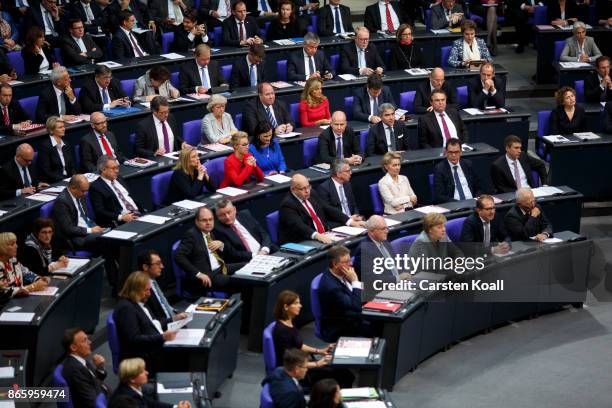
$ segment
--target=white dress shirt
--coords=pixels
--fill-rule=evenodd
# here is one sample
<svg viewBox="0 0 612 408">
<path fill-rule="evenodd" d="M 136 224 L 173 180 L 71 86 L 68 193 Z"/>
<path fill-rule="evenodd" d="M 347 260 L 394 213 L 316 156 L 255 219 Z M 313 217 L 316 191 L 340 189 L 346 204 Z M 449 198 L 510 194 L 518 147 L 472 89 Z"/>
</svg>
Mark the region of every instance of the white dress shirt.
<svg viewBox="0 0 612 408">
<path fill-rule="evenodd" d="M 229 0 L 219 0 L 219 3 L 216 11 L 219 15 L 218 19 L 219 21 L 223 21 L 229 16 L 231 9 Z M 212 9 L 211 12 L 213 11 Z"/>
<path fill-rule="evenodd" d="M 516 160 L 519 172 L 521 184 L 521 187 L 528 187 L 530 186 L 528 180 L 521 164 L 519 160 Z M 516 183 L 516 179 L 514 171 L 514 163 L 515 161 L 511 159 L 506 155 L 506 159 L 512 176 Z"/>
<path fill-rule="evenodd" d="M 381 31 L 387 31 L 388 29 L 386 17 L 386 4 L 382 1 L 377 2 L 379 6 L 379 10 L 381 18 Z M 391 3 L 388 4 L 394 30 L 397 30 L 400 24 L 399 19 Z"/>
<path fill-rule="evenodd" d="M 53 20 L 53 16 L 51 14 L 48 10 L 44 8 L 42 4 L 39 5 L 42 15 L 44 26 L 44 30 L 45 36 L 50 35 L 52 35 L 54 31 L 54 27 L 49 25 L 48 19 L 52 20 Z M 48 18 L 47 17 L 48 14 Z"/>
<path fill-rule="evenodd" d="M 164 138 L 161 122 L 154 114 L 153 118 L 155 126 L 158 143 L 158 147 L 165 147 Z M 168 134 L 168 136 L 170 151 L 165 153 L 173 152 L 174 148 L 174 136 L 171 128 L 167 120 L 164 124 Z"/>
<path fill-rule="evenodd" d="M 344 30 L 341 11 L 339 6 L 335 6 L 331 5 L 330 6 L 332 12 L 333 22 L 333 33 L 336 34 L 341 34 L 345 32 Z M 336 32 L 336 27 L 339 23 L 339 25 L 341 29 L 340 33 Z M 337 23 L 336 21 L 336 17 L 338 17 L 339 22 Z M 336 9 L 338 10 L 338 14 L 336 16 Z"/>
<path fill-rule="evenodd" d="M 311 57 L 303 51 L 305 69 L 306 76 L 305 74 L 306 81 L 310 76 L 310 75 L 314 74 L 314 72 L 310 72 L 309 62 Z M 315 59 L 313 54 L 312 58 L 313 66 L 316 73 L 317 68 Z"/>
<path fill-rule="evenodd" d="M 455 126 L 453 122 L 447 113 L 443 111 L 444 115 L 444 120 L 448 128 L 451 138 L 455 138 L 458 139 L 457 131 Z M 444 132 L 444 128 L 442 122 L 442 118 L 440 117 L 440 113 L 434 111 L 436 119 L 437 120 L 442 137 L 442 147 L 446 147 L 446 140 Z"/>
<path fill-rule="evenodd" d="M 163 334 L 161 323 L 157 320 L 153 318 L 149 311 L 142 302 L 139 302 L 138 304 L 150 320 L 159 333 L 159 334 Z"/>
<path fill-rule="evenodd" d="M 123 196 L 125 200 L 126 200 L 135 208 L 139 208 L 134 201 L 130 196 L 126 188 L 120 184 L 119 181 L 115 180 L 114 183 L 107 179 L 101 176 L 102 180 L 106 183 L 117 199 L 122 208 L 122 212 L 118 215 L 117 220 L 120 220 L 122 215 L 127 214 L 130 212 L 126 207 L 122 200 L 119 197 L 113 186 L 117 188 Z"/>
<path fill-rule="evenodd" d="M 50 64 L 44 53 L 41 48 L 38 53 L 43 59 L 40 64 L 39 68 L 39 72 L 41 72 L 49 69 L 50 68 Z"/>
<path fill-rule="evenodd" d="M 129 42 L 133 52 L 134 56 L 138 57 L 138 53 L 136 49 L 134 49 L 134 44 L 133 46 L 132 39 L 133 39 L 141 53 L 144 56 L 148 55 L 139 43 L 138 40 L 135 35 L 133 35 L 131 31 L 126 30 L 122 27 L 120 25 L 120 28 L 125 34 L 128 38 L 128 42 Z"/>
<path fill-rule="evenodd" d="M 267 249 L 269 254 L 269 248 L 262 248 L 260 243 L 256 240 L 246 228 L 236 219 L 234 224 L 246 241 L 252 254 L 257 255 L 261 248 L 263 250 Z"/>
<path fill-rule="evenodd" d="M 87 53 L 87 50 L 82 37 L 77 37 L 71 36 L 76 43 L 79 47 L 80 51 L 83 53 Z"/>
<path fill-rule="evenodd" d="M 63 167 L 63 176 L 67 176 L 65 160 L 63 153 L 63 150 L 62 150 L 65 145 L 65 144 L 61 138 L 59 142 L 55 141 L 57 140 L 52 136 L 50 136 L 51 143 L 54 148 L 56 149 Z"/>
<path fill-rule="evenodd" d="M 461 185 L 465 198 L 466 199 L 470 199 L 474 197 L 471 191 L 467 180 L 460 164 L 460 161 L 456 166 L 449 161 L 448 160 L 449 167 L 450 165 L 451 174 L 453 177 L 453 185 L 454 183 L 454 167 L 457 166 L 457 172 Z M 460 200 L 459 194 L 455 184 L 455 189 L 453 198 L 456 200 Z"/>
</svg>

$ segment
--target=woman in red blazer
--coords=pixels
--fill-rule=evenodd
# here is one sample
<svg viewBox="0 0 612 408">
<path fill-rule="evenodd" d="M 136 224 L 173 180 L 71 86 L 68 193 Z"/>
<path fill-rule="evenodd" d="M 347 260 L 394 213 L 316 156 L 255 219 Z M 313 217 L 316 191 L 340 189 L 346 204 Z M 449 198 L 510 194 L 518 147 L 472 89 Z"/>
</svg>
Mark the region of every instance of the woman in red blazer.
<svg viewBox="0 0 612 408">
<path fill-rule="evenodd" d="M 322 94 L 322 87 L 323 81 L 317 77 L 312 77 L 307 80 L 302 93 L 299 108 L 301 126 L 304 127 L 325 125 L 329 125 L 331 117 L 329 103 L 328 99 Z"/>
<path fill-rule="evenodd" d="M 250 180 L 252 176 L 259 182 L 263 181 L 264 177 L 263 171 L 257 166 L 256 159 L 249 152 L 249 148 L 248 135 L 244 132 L 238 132 L 231 137 L 231 143 L 234 149 L 234 153 L 228 156 L 224 163 L 224 178 L 220 186 L 222 188 L 230 186 L 239 187 Z"/>
</svg>

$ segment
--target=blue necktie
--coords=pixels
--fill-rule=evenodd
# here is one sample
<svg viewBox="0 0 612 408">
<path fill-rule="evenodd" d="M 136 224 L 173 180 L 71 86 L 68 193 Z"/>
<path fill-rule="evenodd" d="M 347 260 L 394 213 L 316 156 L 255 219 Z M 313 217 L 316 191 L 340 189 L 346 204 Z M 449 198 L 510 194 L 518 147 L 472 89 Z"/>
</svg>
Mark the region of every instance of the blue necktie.
<svg viewBox="0 0 612 408">
<path fill-rule="evenodd" d="M 255 64 L 251 64 L 249 69 L 250 81 L 250 85 L 253 87 L 257 86 L 257 77 L 255 71 Z"/>
<path fill-rule="evenodd" d="M 210 85 L 205 71 L 205 67 L 202 67 L 200 68 L 201 72 L 201 78 L 202 86 L 205 88 L 209 89 L 210 87 Z"/>
<path fill-rule="evenodd" d="M 266 0 L 262 0 L 260 2 L 261 4 L 261 8 L 262 12 L 267 12 L 268 10 L 267 3 L 266 5 Z"/>
<path fill-rule="evenodd" d="M 336 140 L 337 157 L 338 159 L 342 159 L 343 158 L 342 141 L 342 137 L 337 137 Z"/>
<path fill-rule="evenodd" d="M 309 59 L 309 63 L 310 75 L 311 75 L 315 73 L 315 67 L 314 63 L 313 58 L 312 56 L 309 56 L 308 61 Z"/>
<path fill-rule="evenodd" d="M 270 106 L 267 106 L 265 109 L 267 118 L 272 128 L 274 129 L 278 126 L 276 121 L 271 111 Z"/>
<path fill-rule="evenodd" d="M 455 183 L 456 188 L 459 195 L 460 200 L 465 200 L 465 195 L 459 178 L 458 171 L 458 166 L 454 164 L 453 169 L 453 175 Z"/>
<path fill-rule="evenodd" d="M 87 215 L 83 207 L 80 199 L 77 199 L 78 206 L 78 210 L 81 216 L 84 220 L 89 228 L 90 228 L 96 225 L 95 224 Z"/>
<path fill-rule="evenodd" d="M 25 166 L 21 167 L 23 174 L 23 181 L 24 187 L 31 187 L 31 182 L 28 176 L 27 170 Z"/>
<path fill-rule="evenodd" d="M 103 105 L 110 104 L 110 99 L 109 97 L 107 88 L 103 88 L 102 92 L 103 96 Z"/>
<path fill-rule="evenodd" d="M 336 6 L 335 9 L 335 33 L 338 34 L 342 33 L 342 28 L 340 23 L 340 19 L 339 6 Z"/>
</svg>

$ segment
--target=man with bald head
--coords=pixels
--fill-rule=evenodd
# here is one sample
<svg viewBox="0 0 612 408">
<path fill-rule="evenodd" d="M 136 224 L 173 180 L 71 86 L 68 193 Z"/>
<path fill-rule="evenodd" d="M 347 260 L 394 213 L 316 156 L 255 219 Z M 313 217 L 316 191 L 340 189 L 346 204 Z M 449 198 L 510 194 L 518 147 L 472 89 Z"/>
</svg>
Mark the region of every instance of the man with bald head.
<svg viewBox="0 0 612 408">
<path fill-rule="evenodd" d="M 294 125 L 293 121 L 285 103 L 276 99 L 274 89 L 270 83 L 266 82 L 262 82 L 257 85 L 258 96 L 247 103 L 243 110 L 243 130 L 250 135 L 254 135 L 257 124 L 261 122 L 267 122 L 277 135 L 293 131 Z"/>
<path fill-rule="evenodd" d="M 366 225 L 356 216 L 348 217 L 339 209 L 326 204 L 320 199 L 316 192 L 312 190 L 308 178 L 298 173 L 292 177 L 290 191 L 282 201 L 279 211 L 279 240 L 281 244 L 289 242 L 299 242 L 309 240 L 315 240 L 327 244 L 332 243 L 331 238 L 325 232 L 336 226 L 345 225 L 358 227 Z"/>
<path fill-rule="evenodd" d="M 433 111 L 433 107 L 431 103 L 431 94 L 434 89 L 440 89 L 444 90 L 447 96 L 447 105 L 457 109 L 455 92 L 453 88 L 449 83 L 445 81 L 445 74 L 442 68 L 437 67 L 432 70 L 429 75 L 429 79 L 418 86 L 414 101 L 414 109 L 416 114 L 424 114 Z"/>
<path fill-rule="evenodd" d="M 514 241 L 533 239 L 539 241 L 552 237 L 553 233 L 552 225 L 544 214 L 540 205 L 536 203 L 534 195 L 531 189 L 523 187 L 516 190 L 516 204 L 506 214 L 504 218 L 504 224 L 509 237 Z"/>
<path fill-rule="evenodd" d="M 4 83 L 0 85 L 0 110 L 3 118 L 0 121 L 0 134 L 13 134 L 17 133 L 25 126 L 29 125 L 31 121 L 29 116 L 21 106 L 21 104 L 15 99 L 13 99 L 13 88 L 8 84 Z"/>
<path fill-rule="evenodd" d="M 121 163 L 125 162 L 125 157 L 119 148 L 114 134 L 108 130 L 107 121 L 107 117 L 101 112 L 93 112 L 90 117 L 92 131 L 87 134 L 82 138 L 80 151 L 81 161 L 81 167 L 84 172 L 95 173 L 97 170 L 97 161 L 101 156 L 105 155 L 116 158 Z"/>
<path fill-rule="evenodd" d="M 359 135 L 354 132 L 352 128 L 347 127 L 347 121 L 345 113 L 341 111 L 336 111 L 332 114 L 331 121 L 331 126 L 324 130 L 319 136 L 317 150 L 317 163 L 329 163 L 330 165 L 336 160 L 344 159 L 351 165 L 357 165 L 362 162 L 364 155 L 361 151 L 359 140 Z"/>
<path fill-rule="evenodd" d="M 17 147 L 15 157 L 11 160 L 4 164 L 0 170 L 0 199 L 7 199 L 35 193 L 37 187 L 40 188 L 48 187 L 48 184 L 39 182 L 36 167 L 31 165 L 34 157 L 34 150 L 31 145 L 24 143 Z"/>
</svg>

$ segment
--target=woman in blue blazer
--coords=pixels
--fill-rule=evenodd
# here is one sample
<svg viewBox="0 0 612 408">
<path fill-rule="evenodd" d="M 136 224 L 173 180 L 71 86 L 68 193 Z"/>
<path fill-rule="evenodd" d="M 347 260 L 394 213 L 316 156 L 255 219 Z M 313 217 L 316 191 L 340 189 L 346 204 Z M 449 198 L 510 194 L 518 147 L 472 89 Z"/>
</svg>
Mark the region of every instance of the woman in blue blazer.
<svg viewBox="0 0 612 408">
<path fill-rule="evenodd" d="M 476 37 L 476 24 L 471 20 L 465 20 L 461 27 L 463 38 L 454 41 L 452 47 L 448 60 L 448 65 L 456 68 L 465 67 L 469 68 L 472 61 L 483 61 L 492 62 L 492 58 L 484 40 Z"/>
<path fill-rule="evenodd" d="M 257 164 L 261 169 L 265 175 L 282 174 L 286 172 L 287 168 L 283 154 L 273 130 L 270 126 L 268 122 L 259 122 L 255 128 L 251 143 L 249 147 L 249 152 L 255 157 Z"/>
</svg>

